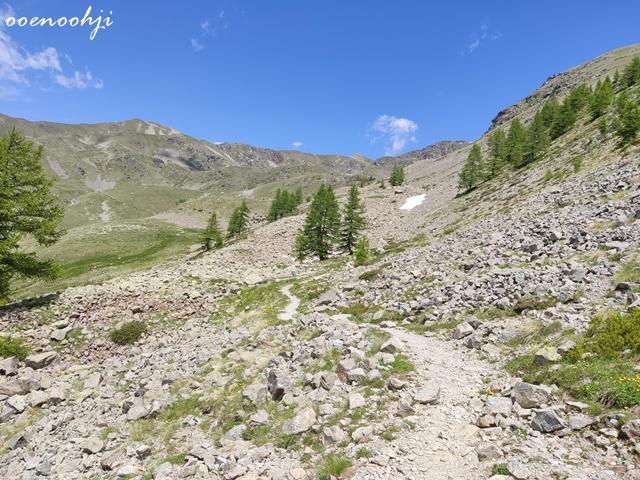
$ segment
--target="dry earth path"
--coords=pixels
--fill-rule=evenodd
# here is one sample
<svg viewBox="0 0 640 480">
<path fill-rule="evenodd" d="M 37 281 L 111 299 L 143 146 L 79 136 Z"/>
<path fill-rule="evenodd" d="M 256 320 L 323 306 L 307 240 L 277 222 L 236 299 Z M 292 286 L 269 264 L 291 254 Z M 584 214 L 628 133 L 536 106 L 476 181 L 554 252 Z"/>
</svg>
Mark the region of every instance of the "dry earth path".
<svg viewBox="0 0 640 480">
<path fill-rule="evenodd" d="M 396 439 L 388 445 L 378 441 L 366 446 L 376 453 L 369 463 L 358 469 L 353 480 L 392 479 L 475 479 L 488 477 L 486 467 L 481 467 L 474 449 L 481 441 L 479 429 L 474 425 L 474 413 L 468 405 L 471 397 L 478 397 L 478 391 L 486 387 L 482 379 L 498 372 L 491 364 L 479 358 L 477 352 L 459 348 L 453 343 L 436 336 L 424 336 L 400 329 L 386 329 L 390 333 L 404 343 L 407 353 L 414 365 L 419 384 L 423 386 L 436 386 L 440 388 L 439 402 L 435 405 L 416 405 L 415 428 L 398 433 Z"/>
<path fill-rule="evenodd" d="M 294 316 L 297 312 L 300 304 L 300 299 L 295 296 L 291 294 L 290 289 L 292 285 L 287 285 L 282 287 L 281 291 L 290 301 L 288 305 L 285 308 L 284 312 L 279 314 L 278 317 L 281 320 L 292 320 Z"/>
</svg>

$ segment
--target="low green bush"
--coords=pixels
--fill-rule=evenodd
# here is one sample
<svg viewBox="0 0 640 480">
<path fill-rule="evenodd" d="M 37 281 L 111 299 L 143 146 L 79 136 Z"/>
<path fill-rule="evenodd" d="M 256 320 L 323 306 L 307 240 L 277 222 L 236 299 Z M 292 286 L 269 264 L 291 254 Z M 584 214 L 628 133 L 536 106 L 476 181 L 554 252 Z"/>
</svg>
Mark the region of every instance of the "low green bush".
<svg viewBox="0 0 640 480">
<path fill-rule="evenodd" d="M 28 356 L 30 352 L 29 348 L 23 345 L 24 339 L 18 337 L 4 336 L 0 336 L 0 357 L 7 358 L 15 356 L 20 360 L 24 360 Z"/>
<path fill-rule="evenodd" d="M 138 321 L 133 321 L 123 324 L 120 328 L 112 330 L 109 335 L 109 339 L 115 343 L 121 345 L 130 345 L 135 343 L 147 330 L 146 324 Z"/>
<path fill-rule="evenodd" d="M 374 269 L 376 270 L 370 270 L 362 273 L 358 278 L 361 280 L 369 281 L 374 279 L 376 278 L 382 274 L 382 270 L 378 269 Z"/>
</svg>

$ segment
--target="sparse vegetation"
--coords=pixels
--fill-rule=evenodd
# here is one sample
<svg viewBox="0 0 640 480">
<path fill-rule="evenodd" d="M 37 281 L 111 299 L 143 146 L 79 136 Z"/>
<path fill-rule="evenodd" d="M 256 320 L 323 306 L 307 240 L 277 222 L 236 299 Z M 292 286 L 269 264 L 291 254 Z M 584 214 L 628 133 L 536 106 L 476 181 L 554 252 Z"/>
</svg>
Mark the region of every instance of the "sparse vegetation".
<svg viewBox="0 0 640 480">
<path fill-rule="evenodd" d="M 8 358 L 14 356 L 23 361 L 30 353 L 30 349 L 24 345 L 25 339 L 18 337 L 0 335 L 0 358 Z"/>
<path fill-rule="evenodd" d="M 353 465 L 353 462 L 344 455 L 336 452 L 333 452 L 326 455 L 322 458 L 318 467 L 318 480 L 328 480 L 333 477 L 340 477 L 345 470 Z"/>
<path fill-rule="evenodd" d="M 138 321 L 131 321 L 123 324 L 120 328 L 112 330 L 109 334 L 109 339 L 113 342 L 120 345 L 132 345 L 147 331 L 147 327 L 145 323 Z"/>
</svg>

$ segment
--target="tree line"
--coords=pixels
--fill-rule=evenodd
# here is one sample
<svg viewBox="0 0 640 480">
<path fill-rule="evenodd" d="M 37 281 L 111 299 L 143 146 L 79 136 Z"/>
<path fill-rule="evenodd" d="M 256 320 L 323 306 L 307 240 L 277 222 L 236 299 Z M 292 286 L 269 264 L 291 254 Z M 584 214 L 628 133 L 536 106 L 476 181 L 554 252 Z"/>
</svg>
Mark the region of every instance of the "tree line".
<svg viewBox="0 0 640 480">
<path fill-rule="evenodd" d="M 597 121 L 599 131 L 604 135 L 611 129 L 619 138 L 619 145 L 623 147 L 636 140 L 640 127 L 640 110 L 638 90 L 629 88 L 640 83 L 640 57 L 635 56 L 625 68 L 621 75 L 617 70 L 613 80 L 608 76 L 598 82 L 594 88 L 584 84 L 573 87 L 561 103 L 554 97 L 545 102 L 542 108 L 538 110 L 527 126 L 523 125 L 518 117 L 513 119 L 507 132 L 500 128 L 495 129 L 488 137 L 486 159 L 477 143 L 472 146 L 464 165 L 459 174 L 458 188 L 464 191 L 469 191 L 484 181 L 494 178 L 506 166 L 521 168 L 546 157 L 551 142 L 563 136 L 573 128 L 583 112 L 587 110 L 589 121 Z"/>
</svg>

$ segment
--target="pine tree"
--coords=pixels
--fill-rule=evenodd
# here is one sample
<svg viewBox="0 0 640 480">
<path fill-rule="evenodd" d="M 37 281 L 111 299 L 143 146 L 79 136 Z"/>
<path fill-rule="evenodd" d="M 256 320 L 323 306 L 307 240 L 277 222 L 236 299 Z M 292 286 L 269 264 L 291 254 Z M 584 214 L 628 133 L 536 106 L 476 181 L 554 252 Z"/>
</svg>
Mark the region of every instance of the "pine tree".
<svg viewBox="0 0 640 480">
<path fill-rule="evenodd" d="M 526 137 L 526 130 L 522 125 L 519 119 L 515 118 L 511 123 L 506 142 L 507 158 L 508 162 L 513 166 L 517 166 L 521 165 L 524 145 Z"/>
<path fill-rule="evenodd" d="M 616 116 L 614 119 L 614 128 L 621 140 L 620 142 L 623 147 L 635 140 L 640 130 L 640 106 L 627 98 L 629 97 L 624 92 L 618 96 L 616 103 Z"/>
<path fill-rule="evenodd" d="M 355 261 L 356 265 L 362 265 L 366 262 L 370 255 L 370 245 L 367 235 L 363 235 L 358 241 L 356 245 L 356 248 L 354 252 Z"/>
<path fill-rule="evenodd" d="M 544 103 L 541 114 L 545 127 L 550 128 L 558 112 L 560 105 L 557 99 L 554 97 Z"/>
<path fill-rule="evenodd" d="M 560 107 L 554 119 L 554 121 L 550 128 L 550 139 L 555 140 L 570 130 L 575 123 L 577 116 L 569 103 L 565 101 Z"/>
<path fill-rule="evenodd" d="M 622 78 L 622 83 L 628 87 L 640 82 L 640 56 L 634 56 L 631 62 L 627 65 L 623 71 Z"/>
<path fill-rule="evenodd" d="M 506 134 L 502 129 L 496 129 L 488 138 L 489 155 L 487 165 L 487 174 L 489 178 L 495 177 L 500 169 L 507 161 Z"/>
<path fill-rule="evenodd" d="M 347 202 L 344 208 L 341 232 L 341 240 L 340 247 L 351 255 L 353 252 L 361 232 L 366 227 L 366 220 L 364 216 L 364 206 L 360 200 L 358 189 L 354 184 L 350 189 Z"/>
<path fill-rule="evenodd" d="M 234 210 L 230 219 L 229 224 L 227 230 L 227 238 L 235 237 L 246 231 L 248 224 L 248 220 L 250 211 L 245 199 L 243 200 L 241 205 Z"/>
<path fill-rule="evenodd" d="M 10 292 L 10 282 L 16 276 L 31 278 L 53 279 L 59 274 L 59 266 L 51 260 L 43 261 L 38 260 L 35 253 L 22 252 L 23 240 L 28 237 L 33 238 L 38 246 L 49 246 L 57 242 L 64 232 L 57 226 L 64 212 L 50 192 L 53 181 L 46 176 L 40 164 L 43 151 L 43 146 L 36 147 L 21 134 L 14 129 L 7 136 L 0 138 L 0 300 L 7 300 Z"/>
<path fill-rule="evenodd" d="M 339 206 L 333 189 L 331 185 L 321 184 L 316 194 L 315 194 L 304 223 L 296 238 L 295 250 L 298 258 L 301 259 L 309 255 L 317 255 L 320 260 L 326 259 L 332 251 L 334 244 L 338 239 L 340 234 L 340 217 Z"/>
<path fill-rule="evenodd" d="M 610 78 L 607 76 L 604 81 L 598 80 L 597 84 L 591 97 L 589 103 L 589 110 L 592 120 L 594 120 L 605 114 L 609 106 L 613 102 L 614 94 L 612 84 Z"/>
<path fill-rule="evenodd" d="M 532 163 L 542 158 L 546 155 L 550 142 L 548 131 L 543 122 L 542 115 L 538 112 L 533 119 L 527 130 L 523 153 L 523 161 L 525 165 Z"/>
<path fill-rule="evenodd" d="M 398 165 L 394 166 L 391 174 L 389 179 L 389 183 L 393 186 L 401 186 L 404 182 L 404 174 L 405 176 L 404 168 Z"/>
<path fill-rule="evenodd" d="M 219 225 L 216 212 L 212 212 L 207 225 L 203 233 L 203 246 L 205 251 L 208 251 L 212 248 L 221 248 L 223 245 L 223 238 L 222 231 Z"/>
<path fill-rule="evenodd" d="M 302 188 L 300 187 L 298 187 L 295 192 L 295 195 L 296 207 L 302 204 L 304 199 L 303 194 Z"/>
<path fill-rule="evenodd" d="M 459 175 L 459 181 L 458 188 L 467 191 L 475 187 L 482 179 L 483 167 L 482 153 L 480 147 L 476 144 L 474 144 Z"/>
</svg>

